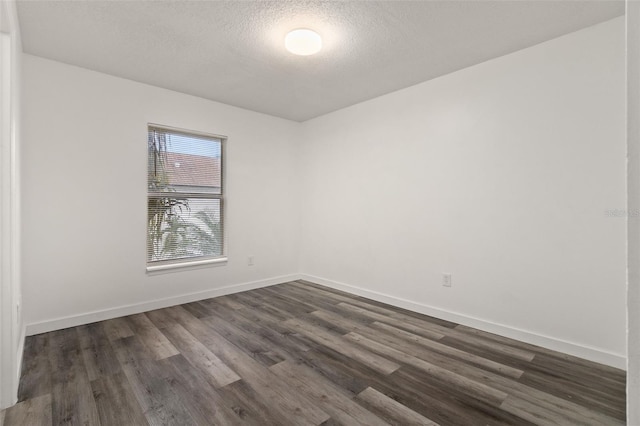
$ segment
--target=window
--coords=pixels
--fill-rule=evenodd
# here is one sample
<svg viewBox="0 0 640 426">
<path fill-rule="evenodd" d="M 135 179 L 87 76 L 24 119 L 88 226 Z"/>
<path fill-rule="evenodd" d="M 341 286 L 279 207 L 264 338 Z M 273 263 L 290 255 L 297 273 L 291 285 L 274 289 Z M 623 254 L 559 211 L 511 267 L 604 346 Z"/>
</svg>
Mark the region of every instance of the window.
<svg viewBox="0 0 640 426">
<path fill-rule="evenodd" d="M 151 271 L 181 266 L 224 261 L 224 228 L 223 223 L 224 203 L 223 176 L 225 137 L 209 135 L 153 125 L 148 126 L 148 183 L 147 270 Z"/>
</svg>

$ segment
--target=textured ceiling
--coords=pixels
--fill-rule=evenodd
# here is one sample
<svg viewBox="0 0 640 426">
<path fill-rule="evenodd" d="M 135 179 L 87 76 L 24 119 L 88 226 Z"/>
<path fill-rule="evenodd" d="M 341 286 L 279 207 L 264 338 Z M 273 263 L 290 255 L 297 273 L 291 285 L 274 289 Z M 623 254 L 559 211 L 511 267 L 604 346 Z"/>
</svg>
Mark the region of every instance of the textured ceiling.
<svg viewBox="0 0 640 426">
<path fill-rule="evenodd" d="M 98 71 L 293 120 L 302 121 L 496 57 L 500 56 L 623 14 L 624 1 L 414 1 L 406 2 L 346 1 L 342 2 L 290 1 L 42 1 L 21 0 L 17 4 L 25 52 Z M 294 56 L 283 49 L 283 38 L 287 31 L 299 27 L 310 27 L 323 35 L 324 47 L 319 54 L 308 57 Z"/>
</svg>

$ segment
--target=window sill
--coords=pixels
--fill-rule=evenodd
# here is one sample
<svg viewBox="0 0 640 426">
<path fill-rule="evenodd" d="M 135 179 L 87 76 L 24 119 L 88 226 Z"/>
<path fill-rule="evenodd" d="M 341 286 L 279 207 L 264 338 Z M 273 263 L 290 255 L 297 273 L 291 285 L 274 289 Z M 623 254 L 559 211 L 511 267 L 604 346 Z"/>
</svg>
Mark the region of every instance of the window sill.
<svg viewBox="0 0 640 426">
<path fill-rule="evenodd" d="M 157 265 L 147 266 L 145 270 L 149 273 L 160 272 L 168 272 L 181 269 L 188 269 L 212 265 L 223 265 L 227 263 L 228 259 L 227 257 L 217 257 L 219 258 L 201 260 L 187 261 L 176 263 L 163 264 Z"/>
</svg>

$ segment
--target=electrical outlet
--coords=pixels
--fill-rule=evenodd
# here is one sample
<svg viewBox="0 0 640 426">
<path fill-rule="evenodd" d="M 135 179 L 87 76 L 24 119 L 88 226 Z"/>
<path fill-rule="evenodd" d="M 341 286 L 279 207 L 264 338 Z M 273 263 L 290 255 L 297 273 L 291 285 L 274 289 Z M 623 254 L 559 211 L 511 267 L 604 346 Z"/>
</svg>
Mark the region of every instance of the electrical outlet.
<svg viewBox="0 0 640 426">
<path fill-rule="evenodd" d="M 449 273 L 443 273 L 442 276 L 442 285 L 446 287 L 451 287 L 452 285 L 452 275 Z"/>
<path fill-rule="evenodd" d="M 252 255 L 250 256 L 248 256 L 247 262 L 248 266 L 254 266 L 254 256 Z"/>
</svg>

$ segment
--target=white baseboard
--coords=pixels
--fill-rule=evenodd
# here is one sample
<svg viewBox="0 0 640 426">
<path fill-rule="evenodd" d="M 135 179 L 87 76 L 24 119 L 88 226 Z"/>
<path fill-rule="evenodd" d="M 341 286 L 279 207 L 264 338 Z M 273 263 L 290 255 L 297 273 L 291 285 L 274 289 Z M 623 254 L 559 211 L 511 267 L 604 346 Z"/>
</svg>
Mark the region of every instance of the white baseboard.
<svg viewBox="0 0 640 426">
<path fill-rule="evenodd" d="M 598 348 L 590 347 L 508 326 L 427 305 L 335 281 L 311 275 L 303 274 L 301 279 L 336 289 L 409 310 L 485 331 L 564 353 L 624 370 L 626 369 L 626 357 L 622 355 L 611 353 Z"/>
<path fill-rule="evenodd" d="M 26 335 L 28 336 L 66 328 L 139 313 L 196 301 L 250 290 L 269 286 L 300 279 L 300 275 L 296 274 L 290 274 L 246 283 L 238 284 L 192 293 L 185 294 L 151 301 L 128 305 L 59 318 L 49 320 L 26 325 Z"/>
<path fill-rule="evenodd" d="M 28 336 L 109 319 L 196 301 L 274 285 L 281 283 L 302 279 L 388 304 L 500 335 L 618 368 L 626 370 L 626 356 L 611 353 L 598 348 L 594 348 L 504 325 L 408 300 L 308 274 L 290 274 L 266 279 L 161 299 L 96 311 L 29 324 L 24 332 Z M 20 357 L 23 352 L 22 346 L 19 351 Z M 24 346 L 24 338 L 20 343 Z"/>
</svg>

